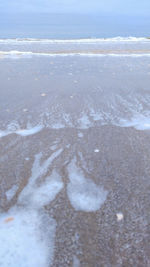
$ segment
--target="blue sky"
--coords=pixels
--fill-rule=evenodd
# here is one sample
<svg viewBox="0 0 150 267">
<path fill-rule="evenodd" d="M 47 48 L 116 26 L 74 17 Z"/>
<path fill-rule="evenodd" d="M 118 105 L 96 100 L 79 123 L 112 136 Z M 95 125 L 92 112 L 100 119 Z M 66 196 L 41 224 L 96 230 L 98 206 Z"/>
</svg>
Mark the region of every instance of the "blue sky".
<svg viewBox="0 0 150 267">
<path fill-rule="evenodd" d="M 150 0 L 0 0 L 0 13 L 4 12 L 5 13 L 28 13 L 33 12 L 38 13 L 42 12 L 55 13 L 95 13 L 112 14 L 139 15 L 145 16 L 149 15 L 150 9 Z"/>
</svg>

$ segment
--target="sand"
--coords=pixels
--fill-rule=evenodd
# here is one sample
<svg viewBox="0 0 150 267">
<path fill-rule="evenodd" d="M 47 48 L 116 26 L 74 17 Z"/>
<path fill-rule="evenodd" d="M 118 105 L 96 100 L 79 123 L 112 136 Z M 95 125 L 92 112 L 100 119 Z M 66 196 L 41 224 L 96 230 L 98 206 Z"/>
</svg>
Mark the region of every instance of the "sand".
<svg viewBox="0 0 150 267">
<path fill-rule="evenodd" d="M 73 266 L 95 267 L 108 266 L 150 266 L 149 238 L 150 208 L 149 188 L 150 184 L 150 145 L 150 94 L 149 90 L 150 78 L 150 58 L 146 56 L 136 57 L 88 57 L 82 57 L 78 55 L 73 57 L 54 57 L 51 61 L 50 57 L 6 57 L 0 59 L 0 77 L 1 81 L 0 96 L 0 266 L 20 266 L 24 267 L 45 266 L 62 267 Z"/>
</svg>

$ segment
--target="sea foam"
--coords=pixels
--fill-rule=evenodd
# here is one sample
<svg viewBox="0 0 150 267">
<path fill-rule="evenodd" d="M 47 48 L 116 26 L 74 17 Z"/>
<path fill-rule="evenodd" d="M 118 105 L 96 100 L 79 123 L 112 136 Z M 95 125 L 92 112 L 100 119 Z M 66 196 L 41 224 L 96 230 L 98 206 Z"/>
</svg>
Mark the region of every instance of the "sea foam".
<svg viewBox="0 0 150 267">
<path fill-rule="evenodd" d="M 56 53 L 52 52 L 47 53 L 45 52 L 40 52 L 22 51 L 0 51 L 0 59 L 7 58 L 12 59 L 29 58 L 29 59 L 32 57 L 134 57 L 132 58 L 139 57 L 150 57 L 150 53 L 147 52 L 147 53 L 142 52 L 138 53 L 134 53 L 134 51 L 131 53 L 126 52 L 126 51 L 118 53 L 114 52 L 114 53 L 108 51 L 108 52 L 99 53 L 97 52 L 83 52 L 79 51 L 75 52 L 60 52 Z"/>
<path fill-rule="evenodd" d="M 29 209 L 19 209 L 15 207 L 8 212 L 0 215 L 0 266 L 6 267 L 10 266 L 14 267 L 18 266 L 23 267 L 43 267 L 48 266 L 49 261 L 52 261 L 53 255 L 54 241 L 55 231 L 56 225 L 55 220 L 50 219 L 49 217 L 44 214 L 42 216 L 37 210 Z M 43 222 L 46 222 L 44 229 L 42 229 Z"/>
<path fill-rule="evenodd" d="M 91 212 L 97 211 L 102 205 L 106 200 L 108 192 L 103 189 L 102 187 L 98 186 L 90 179 L 84 177 L 83 171 L 80 170 L 76 165 L 76 159 L 73 159 L 71 163 L 69 164 L 68 169 L 68 173 L 70 182 L 68 183 L 67 188 L 68 197 L 73 208 L 78 211 Z"/>
<path fill-rule="evenodd" d="M 33 135 L 39 132 L 43 129 L 43 126 L 41 125 L 37 125 L 34 127 L 30 127 L 26 129 L 19 129 L 19 128 L 17 129 L 13 127 L 10 127 L 8 124 L 7 130 L 0 130 L 0 138 L 7 136 L 11 134 L 16 134 L 22 136 L 28 136 Z"/>
<path fill-rule="evenodd" d="M 37 181 L 47 173 L 48 169 L 54 160 L 61 154 L 62 150 L 59 149 L 43 162 L 41 164 L 42 153 L 36 154 L 32 169 L 32 174 L 27 185 L 20 194 L 17 204 L 7 212 L 0 215 L 0 266 L 6 267 L 10 266 L 14 267 L 18 266 L 25 267 L 42 267 L 51 266 L 54 252 L 54 244 L 56 225 L 55 220 L 50 218 L 43 208 L 43 206 L 49 204 L 53 200 L 63 187 L 63 183 L 59 175 L 54 171 L 38 184 Z M 7 192 L 8 201 L 12 196 L 14 192 Z M 15 191 L 12 188 L 11 191 Z"/>
<path fill-rule="evenodd" d="M 121 119 L 118 126 L 125 127 L 132 127 L 138 130 L 150 130 L 150 117 L 145 116 L 141 114 L 131 117 L 131 119 L 129 120 L 125 119 Z"/>
<path fill-rule="evenodd" d="M 66 43 L 64 44 L 71 43 L 81 43 L 85 44 L 92 43 L 111 42 L 150 42 L 150 39 L 149 39 L 145 37 L 136 37 L 132 36 L 126 37 L 116 36 L 118 37 L 106 38 L 91 38 L 85 39 L 87 38 L 77 39 L 47 39 L 25 38 L 7 39 L 0 39 L 0 43 L 9 44 L 17 44 L 22 43 L 20 44 L 40 43 L 45 44 L 49 43 L 52 44 L 54 43 L 59 44 Z"/>
</svg>

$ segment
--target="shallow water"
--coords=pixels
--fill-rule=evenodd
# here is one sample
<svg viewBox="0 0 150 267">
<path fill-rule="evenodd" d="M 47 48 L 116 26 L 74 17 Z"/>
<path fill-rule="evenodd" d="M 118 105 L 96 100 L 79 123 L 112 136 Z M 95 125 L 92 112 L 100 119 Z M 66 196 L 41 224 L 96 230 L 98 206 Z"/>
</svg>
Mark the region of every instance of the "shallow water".
<svg viewBox="0 0 150 267">
<path fill-rule="evenodd" d="M 0 40 L 0 77 L 1 81 L 0 92 L 0 210 L 0 265 L 5 266 L 42 266 L 149 266 L 149 236 L 148 232 L 149 216 L 149 192 L 150 150 L 149 146 L 150 138 L 150 93 L 149 89 L 150 79 L 150 40 L 142 38 L 115 39 L 104 40 L 74 40 L 70 41 L 34 40 Z"/>
</svg>

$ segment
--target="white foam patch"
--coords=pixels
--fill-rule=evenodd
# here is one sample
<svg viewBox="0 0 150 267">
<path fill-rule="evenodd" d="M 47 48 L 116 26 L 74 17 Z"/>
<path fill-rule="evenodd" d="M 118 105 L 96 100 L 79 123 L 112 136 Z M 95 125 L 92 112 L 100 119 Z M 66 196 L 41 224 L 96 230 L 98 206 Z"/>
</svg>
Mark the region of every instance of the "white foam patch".
<svg viewBox="0 0 150 267">
<path fill-rule="evenodd" d="M 33 135 L 39 132 L 43 129 L 43 126 L 42 125 L 38 125 L 32 128 L 26 129 L 17 130 L 15 133 L 22 136 L 26 136 Z"/>
<path fill-rule="evenodd" d="M 99 113 L 94 111 L 95 110 L 91 109 L 90 114 L 90 115 L 93 119 L 95 121 L 103 120 L 103 118 L 102 114 Z"/>
<path fill-rule="evenodd" d="M 30 178 L 29 179 L 28 183 L 21 193 L 18 200 L 21 204 L 23 203 L 30 202 L 35 199 L 37 199 L 38 194 L 41 194 L 41 198 L 40 196 L 39 201 L 37 204 L 41 206 L 43 205 L 43 201 L 47 204 L 46 202 L 51 201 L 49 200 L 53 199 L 52 195 L 54 195 L 54 192 L 51 192 L 51 197 L 49 193 L 48 197 L 51 199 L 46 201 L 47 194 L 46 187 L 47 185 L 49 188 L 49 184 L 50 182 L 51 187 L 56 189 L 56 195 L 59 190 L 59 187 L 61 190 L 62 186 L 62 183 L 60 179 L 56 173 L 53 173 L 53 178 L 48 177 L 42 185 L 42 189 L 38 188 L 37 184 L 36 183 L 39 178 L 47 174 L 48 169 L 52 163 L 54 159 L 55 159 L 61 154 L 63 150 L 61 149 L 60 149 L 55 152 L 46 160 L 41 164 L 40 165 L 40 161 L 42 157 L 42 153 L 40 153 L 35 156 L 35 160 L 33 164 L 32 170 L 32 174 Z M 42 199 L 42 198 L 42 193 L 44 197 L 44 199 Z M 34 200 L 33 203 L 35 204 Z"/>
<path fill-rule="evenodd" d="M 66 113 L 63 114 L 63 118 L 65 122 L 65 124 L 68 126 L 66 127 L 70 126 L 68 127 L 73 127 L 71 116 L 70 114 Z"/>
<path fill-rule="evenodd" d="M 45 181 L 39 186 L 35 184 L 33 185 L 35 186 L 28 187 L 25 192 L 23 192 L 20 198 L 19 197 L 19 202 L 24 203 L 30 203 L 28 204 L 33 206 L 31 207 L 37 208 L 35 207 L 39 208 L 49 204 L 49 203 L 55 199 L 56 195 L 60 192 L 63 187 L 63 183 L 59 175 L 54 171 L 53 172 L 50 177 L 46 177 Z M 25 198 L 25 193 L 28 195 L 28 198 Z"/>
<path fill-rule="evenodd" d="M 89 119 L 88 115 L 84 114 L 83 114 L 81 118 L 78 120 L 79 128 L 82 129 L 86 129 L 90 127 L 91 123 L 89 120 Z"/>
<path fill-rule="evenodd" d="M 17 186 L 19 185 L 14 185 L 8 190 L 7 190 L 5 194 L 6 194 L 6 197 L 8 201 L 12 200 L 12 199 L 15 195 L 16 194 L 19 187 Z"/>
<path fill-rule="evenodd" d="M 68 169 L 68 171 L 70 183 L 67 185 L 67 189 L 68 197 L 72 206 L 73 206 L 75 210 L 79 211 L 92 212 L 97 211 L 105 201 L 107 197 L 108 192 L 106 191 L 102 188 L 96 185 L 92 180 L 88 179 L 85 178 L 83 172 L 76 167 L 75 159 L 69 164 Z"/>
<path fill-rule="evenodd" d="M 4 137 L 10 134 L 10 132 L 6 131 L 1 131 L 0 129 L 0 138 Z"/>
<path fill-rule="evenodd" d="M 41 153 L 35 156 L 35 158 L 32 169 L 32 174 L 27 185 L 20 194 L 17 205 L 6 213 L 0 214 L 0 266 L 6 267 L 10 266 L 14 267 L 18 266 L 25 267 L 42 267 L 51 266 L 54 252 L 54 243 L 56 226 L 56 222 L 45 213 L 43 206 L 49 204 L 53 200 L 63 187 L 63 183 L 59 175 L 54 170 L 51 175 L 38 183 L 38 179 L 43 177 L 47 172 L 54 159 L 56 159 L 61 153 L 63 149 L 59 149 L 41 164 L 40 163 L 42 155 Z"/>
<path fill-rule="evenodd" d="M 0 215 L 0 266 L 6 267 L 10 266 L 14 267 L 18 266 L 23 267 L 44 267 L 49 266 L 49 262 L 53 257 L 53 253 L 55 230 L 56 226 L 55 221 L 50 219 L 48 216 L 39 214 L 38 211 L 32 209 L 20 210 L 16 208 L 12 209 L 7 213 Z M 45 225 L 44 229 L 42 229 L 43 222 Z"/>
<path fill-rule="evenodd" d="M 28 136 L 33 135 L 39 132 L 43 129 L 43 126 L 42 125 L 38 125 L 36 126 L 31 128 L 25 129 L 17 129 L 17 130 L 14 128 L 11 129 L 8 125 L 8 130 L 3 130 L 5 131 L 0 130 L 0 138 L 3 137 L 7 136 L 11 134 L 16 134 L 22 136 Z"/>
<path fill-rule="evenodd" d="M 139 114 L 141 115 L 137 115 L 131 118 L 131 120 L 129 120 L 121 119 L 119 123 L 119 126 L 124 127 L 133 127 L 138 130 L 150 130 L 150 117 L 146 117 L 146 116 Z"/>
<path fill-rule="evenodd" d="M 12 122 L 8 124 L 7 128 L 8 132 L 13 132 L 17 131 L 20 127 L 20 126 L 18 122 L 14 120 L 13 122 L 12 120 Z"/>
</svg>

